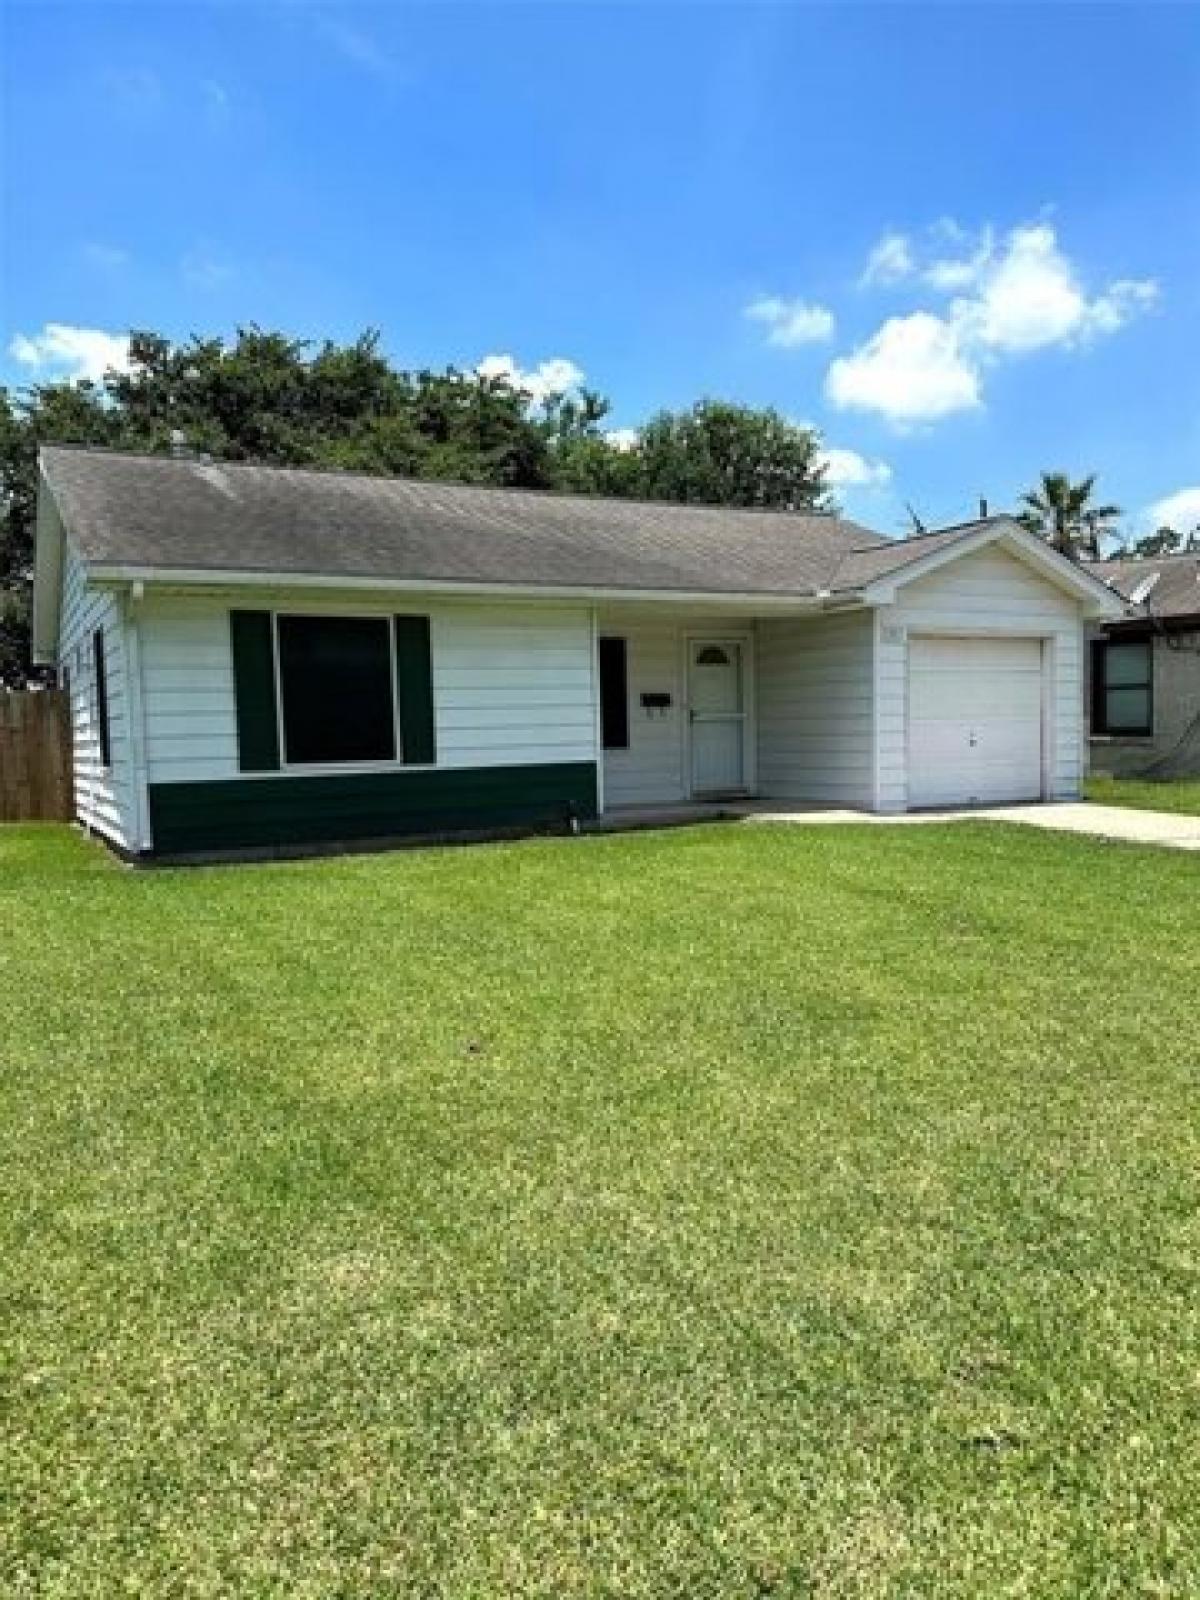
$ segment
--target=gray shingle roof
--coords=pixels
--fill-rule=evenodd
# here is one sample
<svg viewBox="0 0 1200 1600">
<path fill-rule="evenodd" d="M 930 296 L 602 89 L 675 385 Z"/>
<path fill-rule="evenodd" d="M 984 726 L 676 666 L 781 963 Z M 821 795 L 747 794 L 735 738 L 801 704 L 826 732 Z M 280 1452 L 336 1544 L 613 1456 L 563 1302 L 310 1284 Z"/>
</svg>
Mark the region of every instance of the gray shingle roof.
<svg viewBox="0 0 1200 1600">
<path fill-rule="evenodd" d="M 1131 603 L 1131 615 L 1151 615 L 1165 618 L 1200 615 L 1200 552 L 1129 560 L 1094 563 L 1089 569 L 1117 592 L 1129 599 L 1152 578 L 1156 578 L 1141 603 Z"/>
<path fill-rule="evenodd" d="M 869 551 L 871 576 L 912 559 L 905 546 L 836 516 L 636 502 L 341 473 L 53 446 L 42 450 L 42 470 L 61 515 L 86 562 L 107 567 L 265 572 L 295 575 L 687 592 L 798 595 L 853 586 L 839 579 L 840 570 Z"/>
<path fill-rule="evenodd" d="M 992 523 L 1008 522 L 1008 518 L 996 517 L 966 523 L 911 536 L 902 540 L 890 540 L 870 548 L 850 552 L 839 567 L 832 587 L 837 591 L 856 589 L 890 575 L 933 553 L 968 537 L 979 529 Z"/>
</svg>

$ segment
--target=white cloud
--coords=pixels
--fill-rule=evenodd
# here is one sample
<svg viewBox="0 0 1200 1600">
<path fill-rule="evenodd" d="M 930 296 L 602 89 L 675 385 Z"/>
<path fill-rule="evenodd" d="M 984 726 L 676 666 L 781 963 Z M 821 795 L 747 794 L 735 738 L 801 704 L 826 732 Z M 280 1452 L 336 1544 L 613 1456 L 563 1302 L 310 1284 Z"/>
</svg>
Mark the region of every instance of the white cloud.
<svg viewBox="0 0 1200 1600">
<path fill-rule="evenodd" d="M 604 436 L 608 444 L 619 451 L 625 452 L 633 449 L 637 446 L 640 437 L 639 430 L 632 428 L 620 428 L 607 431 Z"/>
<path fill-rule="evenodd" d="M 787 300 L 773 295 L 756 299 L 744 308 L 746 318 L 762 323 L 767 329 L 767 343 L 784 348 L 792 348 L 805 343 L 825 341 L 832 337 L 835 327 L 834 315 L 827 308 L 798 299 Z"/>
<path fill-rule="evenodd" d="M 1148 507 L 1143 520 L 1150 531 L 1163 526 L 1168 526 L 1185 535 L 1200 527 L 1200 487 L 1189 487 L 1177 491 L 1158 500 Z"/>
<path fill-rule="evenodd" d="M 955 303 L 952 312 L 959 319 L 967 336 L 989 349 L 1010 353 L 1022 353 L 1054 345 L 1073 344 L 1094 334 L 1114 331 L 1157 298 L 1157 286 L 1150 281 L 1121 280 L 1089 299 L 1071 262 L 1059 247 L 1054 229 L 1045 222 L 1013 229 L 1000 251 L 992 253 L 979 271 L 976 295 Z"/>
<path fill-rule="evenodd" d="M 894 232 L 883 235 L 873 248 L 859 281 L 862 287 L 878 284 L 894 284 L 911 276 L 915 269 L 915 263 L 909 239 L 906 235 Z"/>
<path fill-rule="evenodd" d="M 542 406 L 551 396 L 563 394 L 583 383 L 585 376 L 583 370 L 570 360 L 562 357 L 548 359 L 529 369 L 521 369 L 512 356 L 508 353 L 487 355 L 476 367 L 477 374 L 486 379 L 502 379 L 512 387 L 528 394 L 533 404 Z"/>
<path fill-rule="evenodd" d="M 967 253 L 936 258 L 924 268 L 921 276 L 928 285 L 940 291 L 953 292 L 964 290 L 975 284 L 994 254 L 994 230 L 989 226 L 985 226 L 974 241 L 967 232 L 948 220 L 935 227 L 935 235 L 953 245 L 971 246 Z"/>
<path fill-rule="evenodd" d="M 1156 280 L 1116 280 L 1091 303 L 1090 314 L 1091 332 L 1102 333 L 1116 331 L 1134 316 L 1153 307 L 1160 300 L 1161 292 Z"/>
<path fill-rule="evenodd" d="M 32 336 L 17 334 L 9 344 L 9 353 L 19 363 L 30 368 L 34 373 L 56 378 L 99 380 L 109 367 L 125 372 L 129 365 L 129 336 L 110 334 L 102 330 L 48 322 L 40 333 Z"/>
<path fill-rule="evenodd" d="M 824 467 L 828 486 L 835 488 L 880 488 L 891 482 L 892 474 L 890 466 L 881 460 L 872 460 L 849 448 L 829 446 L 818 451 L 818 462 Z"/>
<path fill-rule="evenodd" d="M 930 231 L 931 240 L 956 252 L 913 264 L 916 279 L 931 289 L 958 294 L 943 314 L 920 311 L 886 321 L 862 347 L 832 363 L 826 378 L 827 394 L 834 405 L 878 411 L 900 425 L 931 420 L 981 404 L 984 372 L 990 362 L 1051 347 L 1074 348 L 1097 336 L 1114 332 L 1157 303 L 1159 288 L 1151 279 L 1119 279 L 1090 295 L 1072 262 L 1061 249 L 1054 228 L 1044 221 L 1015 227 L 999 244 L 990 225 L 973 235 L 945 219 Z"/>
<path fill-rule="evenodd" d="M 927 312 L 917 312 L 907 316 L 888 319 L 861 348 L 831 363 L 826 379 L 826 394 L 837 408 L 877 411 L 901 426 L 929 421 L 981 404 L 980 371 L 962 352 L 957 329 L 944 319 Z"/>
</svg>

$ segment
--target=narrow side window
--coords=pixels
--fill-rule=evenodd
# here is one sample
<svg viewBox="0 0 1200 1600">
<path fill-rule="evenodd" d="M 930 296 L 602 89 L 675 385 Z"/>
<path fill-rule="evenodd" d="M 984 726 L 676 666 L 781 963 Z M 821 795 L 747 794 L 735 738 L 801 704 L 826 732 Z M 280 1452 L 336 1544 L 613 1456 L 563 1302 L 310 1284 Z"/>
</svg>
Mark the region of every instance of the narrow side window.
<svg viewBox="0 0 1200 1600">
<path fill-rule="evenodd" d="M 93 648 L 96 708 L 101 765 L 105 768 L 111 767 L 111 754 L 106 675 L 104 631 L 101 627 L 93 632 Z"/>
<path fill-rule="evenodd" d="M 607 749 L 626 749 L 629 745 L 628 691 L 627 670 L 627 641 L 620 637 L 601 637 L 598 642 L 599 660 L 602 748 Z"/>
</svg>

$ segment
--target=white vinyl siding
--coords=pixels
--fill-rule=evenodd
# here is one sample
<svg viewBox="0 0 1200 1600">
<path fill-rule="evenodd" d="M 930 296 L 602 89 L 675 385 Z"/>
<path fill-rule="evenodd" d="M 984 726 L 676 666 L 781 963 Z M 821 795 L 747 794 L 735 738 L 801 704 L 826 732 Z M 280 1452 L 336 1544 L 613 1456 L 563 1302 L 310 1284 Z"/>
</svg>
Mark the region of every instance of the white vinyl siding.
<svg viewBox="0 0 1200 1600">
<path fill-rule="evenodd" d="M 873 804 L 873 621 L 871 612 L 861 611 L 799 620 L 761 621 L 758 630 L 759 793 L 766 799 L 809 801 L 865 809 Z"/>
<path fill-rule="evenodd" d="M 419 611 L 430 615 L 437 765 L 448 768 L 592 761 L 596 757 L 590 610 L 580 606 L 440 601 L 422 605 L 394 598 L 315 602 L 310 595 L 281 591 L 242 597 L 148 596 L 140 617 L 148 774 L 150 783 L 205 781 L 240 777 L 229 612 L 236 608 L 388 615 Z"/>
<path fill-rule="evenodd" d="M 627 641 L 628 748 L 603 751 L 605 808 L 678 803 L 686 796 L 682 723 L 682 642 L 678 624 L 670 620 L 640 620 L 600 614 L 598 634 L 622 637 Z M 640 697 L 642 693 L 668 693 L 672 700 L 668 709 L 650 712 L 642 709 Z"/>
<path fill-rule="evenodd" d="M 1007 637 L 1043 640 L 1044 706 L 1044 794 L 1051 799 L 1074 799 L 1080 792 L 1084 758 L 1083 686 L 1083 625 L 1079 602 L 1006 550 L 989 547 L 953 562 L 899 590 L 895 603 L 877 614 L 876 691 L 876 806 L 883 811 L 905 810 L 910 803 L 907 776 L 908 742 L 907 714 L 909 642 L 914 636 Z"/>
<path fill-rule="evenodd" d="M 64 547 L 58 665 L 68 676 L 74 771 L 75 814 L 81 822 L 125 848 L 135 846 L 134 774 L 130 740 L 130 719 L 124 613 L 115 595 L 87 583 L 84 566 L 69 539 Z M 93 635 L 103 629 L 110 760 L 108 767 L 102 763 Z"/>
<path fill-rule="evenodd" d="M 666 616 L 632 610 L 600 609 L 597 620 L 597 635 L 623 638 L 627 641 L 628 748 L 603 751 L 604 807 L 671 805 L 687 800 L 690 792 L 686 737 L 687 691 L 685 677 L 686 643 L 689 636 L 703 635 L 716 639 L 752 632 L 752 622 L 705 614 Z M 665 709 L 643 708 L 641 694 L 669 694 L 671 704 Z"/>
<path fill-rule="evenodd" d="M 596 757 L 591 615 L 587 607 L 467 605 L 436 607 L 431 614 L 431 645 L 438 766 L 451 767 L 591 761 Z"/>
</svg>

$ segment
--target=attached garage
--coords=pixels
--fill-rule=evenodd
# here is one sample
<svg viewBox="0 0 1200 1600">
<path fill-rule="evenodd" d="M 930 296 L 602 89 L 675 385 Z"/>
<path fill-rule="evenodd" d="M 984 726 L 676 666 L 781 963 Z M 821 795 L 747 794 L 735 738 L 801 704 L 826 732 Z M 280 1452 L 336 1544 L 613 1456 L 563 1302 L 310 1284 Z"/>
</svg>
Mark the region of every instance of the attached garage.
<svg viewBox="0 0 1200 1600">
<path fill-rule="evenodd" d="M 1041 799 L 1044 790 L 1043 685 L 1043 645 L 1041 639 L 914 636 L 909 640 L 909 803 L 912 808 L 1007 803 Z"/>
</svg>

